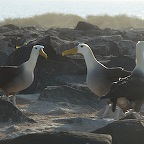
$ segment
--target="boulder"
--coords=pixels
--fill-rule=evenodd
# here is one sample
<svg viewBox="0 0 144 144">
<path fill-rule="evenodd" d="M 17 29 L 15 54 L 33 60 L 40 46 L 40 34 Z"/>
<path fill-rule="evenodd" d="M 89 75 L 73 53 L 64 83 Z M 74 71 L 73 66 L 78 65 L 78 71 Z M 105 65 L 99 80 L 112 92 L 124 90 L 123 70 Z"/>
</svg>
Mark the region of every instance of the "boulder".
<svg viewBox="0 0 144 144">
<path fill-rule="evenodd" d="M 82 30 L 66 29 L 62 29 L 64 30 L 61 30 L 58 37 L 64 40 L 73 41 L 75 41 L 78 37 L 82 37 L 84 33 Z"/>
<path fill-rule="evenodd" d="M 139 42 L 137 41 L 143 40 L 143 31 L 141 34 L 141 31 L 137 31 L 131 28 L 131 29 L 126 31 L 127 38 L 128 36 L 130 40 L 131 39 L 132 41 Z"/>
<path fill-rule="evenodd" d="M 8 56 L 7 54 L 2 51 L 0 51 L 0 66 L 4 66 L 7 60 Z"/>
<path fill-rule="evenodd" d="M 95 38 L 91 40 L 88 40 L 86 43 L 90 46 L 94 53 L 94 55 L 108 56 L 111 55 L 117 56 L 121 54 L 120 51 L 120 50 L 117 43 L 114 41 L 109 40 L 105 38 L 105 39 L 101 37 L 97 37 L 99 38 Z"/>
<path fill-rule="evenodd" d="M 17 137 L 17 138 L 5 140 L 1 140 L 0 143 L 1 144 L 35 144 L 33 143 L 38 144 L 111 144 L 112 140 L 110 135 L 100 134 L 94 134 L 87 132 L 47 132 L 43 133 L 37 133 L 29 134 Z"/>
<path fill-rule="evenodd" d="M 84 30 L 82 31 L 87 30 L 99 30 L 97 31 L 102 30 L 97 26 L 83 21 L 79 21 L 75 28 L 73 29 L 78 30 Z"/>
<path fill-rule="evenodd" d="M 143 116 L 140 114 L 136 112 L 135 112 L 128 114 L 124 117 L 119 120 L 133 119 L 137 119 L 138 120 L 142 118 Z"/>
<path fill-rule="evenodd" d="M 108 28 L 105 28 L 103 31 L 103 35 L 105 36 L 109 35 L 108 36 L 112 35 L 112 29 Z"/>
<path fill-rule="evenodd" d="M 124 41 L 120 41 L 118 44 L 119 50 L 120 48 L 120 53 L 123 55 L 127 55 L 133 58 L 135 58 L 136 49 L 135 51 L 136 47 L 136 42 L 129 40 L 122 40 Z"/>
<path fill-rule="evenodd" d="M 109 124 L 106 126 L 102 128 L 96 130 L 91 133 L 102 134 L 108 134 L 112 136 L 112 144 L 143 144 L 144 140 L 144 121 L 142 120 L 138 120 L 128 119 L 126 120 L 121 120 L 112 122 L 114 123 Z"/>
<path fill-rule="evenodd" d="M 14 48 L 9 45 L 10 44 L 10 40 L 8 39 L 3 38 L 1 39 L 0 40 L 0 51 L 2 51 L 7 55 L 9 55 L 15 51 L 15 46 Z"/>
<path fill-rule="evenodd" d="M 117 56 L 110 56 L 108 59 L 107 63 L 105 65 L 108 67 L 122 67 L 127 70 L 131 71 L 135 68 L 136 62 L 135 64 L 135 59 L 132 59 L 131 57 L 124 55 L 121 55 Z"/>
<path fill-rule="evenodd" d="M 38 99 L 38 100 L 52 102 L 66 102 L 72 104 L 79 105 L 83 105 L 91 107 L 97 109 L 101 109 L 104 104 L 104 102 L 98 100 L 98 96 L 97 96 L 90 91 L 85 84 L 75 84 L 70 83 L 66 85 L 52 86 L 47 86 L 41 93 Z"/>
<path fill-rule="evenodd" d="M 128 36 L 126 35 L 126 31 L 113 30 L 112 31 L 112 35 L 121 35 L 121 37 L 125 40 L 130 40 Z"/>
<path fill-rule="evenodd" d="M 34 120 L 29 118 L 26 116 L 16 107 L 10 102 L 6 101 L 2 99 L 0 99 L 0 122 L 25 122 L 23 121 L 31 122 L 35 122 Z"/>
<path fill-rule="evenodd" d="M 7 24 L 0 27 L 5 27 L 10 29 L 13 30 L 17 30 L 21 29 L 17 26 L 12 24 Z"/>
<path fill-rule="evenodd" d="M 0 33 L 4 33 L 14 30 L 19 30 L 19 27 L 12 24 L 6 24 L 8 25 L 4 25 L 0 27 Z"/>
<path fill-rule="evenodd" d="M 61 30 L 58 37 L 64 40 L 71 41 L 81 42 L 85 42 L 87 40 L 95 38 L 98 36 L 101 36 L 102 35 L 102 31 L 94 30 L 85 30 L 87 31 L 80 30 L 68 29 L 65 29 Z"/>
</svg>

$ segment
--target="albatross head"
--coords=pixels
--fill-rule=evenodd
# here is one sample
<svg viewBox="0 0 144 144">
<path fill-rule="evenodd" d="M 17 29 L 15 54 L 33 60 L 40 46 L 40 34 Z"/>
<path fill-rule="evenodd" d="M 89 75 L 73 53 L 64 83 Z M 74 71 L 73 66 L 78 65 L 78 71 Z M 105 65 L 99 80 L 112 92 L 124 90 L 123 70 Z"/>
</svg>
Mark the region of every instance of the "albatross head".
<svg viewBox="0 0 144 144">
<path fill-rule="evenodd" d="M 64 57 L 66 55 L 79 53 L 85 55 L 83 54 L 87 53 L 87 51 L 91 50 L 89 46 L 87 44 L 81 43 L 79 45 L 74 48 L 67 50 L 65 50 L 62 54 Z"/>
<path fill-rule="evenodd" d="M 36 53 L 35 54 L 39 55 L 39 54 L 47 59 L 48 56 L 47 55 L 44 51 L 43 48 L 44 50 L 44 46 L 40 45 L 34 45 L 32 51 L 32 53 Z"/>
</svg>

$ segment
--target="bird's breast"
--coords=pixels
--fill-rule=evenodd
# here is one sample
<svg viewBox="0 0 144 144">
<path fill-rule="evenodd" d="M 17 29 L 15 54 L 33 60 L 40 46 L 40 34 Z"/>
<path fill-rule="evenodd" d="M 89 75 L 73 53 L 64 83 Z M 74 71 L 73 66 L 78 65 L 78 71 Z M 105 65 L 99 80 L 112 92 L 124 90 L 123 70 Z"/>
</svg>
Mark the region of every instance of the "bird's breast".
<svg viewBox="0 0 144 144">
<path fill-rule="evenodd" d="M 97 75 L 92 74 L 88 75 L 86 80 L 88 88 L 95 94 L 98 96 L 101 96 L 107 93 L 110 88 L 111 84 L 111 82 L 106 79 L 101 75 Z"/>
<path fill-rule="evenodd" d="M 23 90 L 29 87 L 32 83 L 34 79 L 34 77 L 33 73 L 29 72 L 25 72 L 23 73 L 13 80 L 11 84 L 9 84 L 8 91 L 11 92 L 18 92 Z"/>
</svg>

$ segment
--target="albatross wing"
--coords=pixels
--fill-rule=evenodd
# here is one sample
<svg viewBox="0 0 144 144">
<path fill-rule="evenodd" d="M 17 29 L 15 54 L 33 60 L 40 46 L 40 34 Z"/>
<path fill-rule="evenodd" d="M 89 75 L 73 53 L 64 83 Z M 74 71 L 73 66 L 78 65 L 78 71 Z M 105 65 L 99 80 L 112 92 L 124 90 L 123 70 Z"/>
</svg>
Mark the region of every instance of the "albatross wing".
<svg viewBox="0 0 144 144">
<path fill-rule="evenodd" d="M 1 66 L 0 69 L 0 87 L 2 88 L 6 86 L 8 84 L 13 81 L 14 78 L 18 76 L 21 70 L 20 70 L 18 66 Z"/>
<path fill-rule="evenodd" d="M 134 110 L 134 111 L 139 112 L 142 105 L 144 101 L 144 78 L 140 77 L 140 75 L 138 76 L 135 72 L 135 74 L 120 80 L 120 81 L 117 82 L 112 84 L 110 91 L 104 96 L 100 97 L 100 99 L 108 99 L 110 98 L 112 105 L 112 111 L 114 112 L 116 108 L 116 105 L 120 106 L 124 112 L 125 112 L 131 108 L 135 109 Z"/>
<path fill-rule="evenodd" d="M 107 68 L 105 72 L 105 74 L 106 78 L 112 81 L 112 82 L 117 81 L 120 79 L 118 78 L 123 78 L 128 76 L 131 75 L 131 72 L 123 69 L 124 68 L 118 67 L 114 67 L 112 68 Z"/>
<path fill-rule="evenodd" d="M 143 78 L 137 73 L 132 74 L 131 76 L 124 78 L 117 82 L 113 83 L 110 90 L 106 95 L 101 97 L 100 99 L 115 98 L 125 97 L 126 98 L 133 101 L 140 98 L 144 98 L 144 75 Z"/>
</svg>

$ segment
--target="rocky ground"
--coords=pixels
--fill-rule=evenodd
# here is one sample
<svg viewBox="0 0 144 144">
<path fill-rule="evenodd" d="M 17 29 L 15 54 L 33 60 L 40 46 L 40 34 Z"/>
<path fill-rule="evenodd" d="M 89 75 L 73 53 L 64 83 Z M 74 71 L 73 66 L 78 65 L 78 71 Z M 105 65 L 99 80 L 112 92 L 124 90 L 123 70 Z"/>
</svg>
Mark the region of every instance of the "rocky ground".
<svg viewBox="0 0 144 144">
<path fill-rule="evenodd" d="M 17 108 L 10 103 L 2 100 L 0 100 L 1 105 L 0 116 L 0 136 L 1 140 L 0 143 L 13 144 L 22 143 L 45 143 L 49 141 L 52 143 L 76 143 L 81 144 L 85 143 L 130 144 L 142 144 L 144 140 L 143 137 L 144 132 L 143 123 L 143 119 L 140 119 L 135 115 L 124 118 L 124 120 L 113 120 L 114 113 L 110 111 L 106 118 L 102 120 L 101 116 L 105 108 L 105 101 L 99 101 L 97 96 L 90 92 L 85 83 L 86 73 L 86 66 L 83 57 L 78 55 L 66 57 L 61 56 L 62 51 L 74 47 L 77 43 L 82 42 L 87 43 L 92 49 L 97 59 L 108 67 L 120 66 L 128 70 L 132 70 L 135 66 L 135 45 L 140 40 L 144 40 L 144 30 L 134 29 L 118 30 L 106 28 L 107 29 L 101 29 L 96 26 L 83 22 L 79 22 L 75 28 L 53 28 L 47 29 L 32 27 L 19 27 L 9 24 L 0 27 L 0 65 L 19 65 L 28 59 L 32 46 L 36 44 L 40 44 L 45 46 L 45 50 L 49 58 L 47 61 L 41 57 L 39 57 L 35 70 L 35 79 L 32 85 L 27 89 L 19 93 L 17 97 Z M 124 114 L 121 114 L 121 118 L 123 118 Z M 15 47 L 21 47 L 18 49 Z"/>
</svg>

